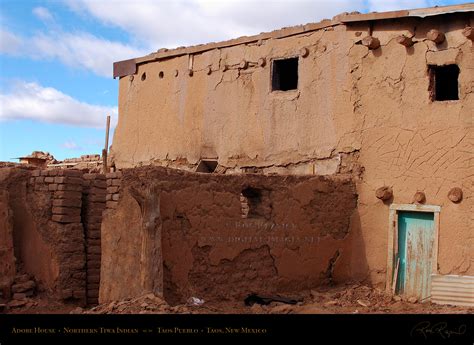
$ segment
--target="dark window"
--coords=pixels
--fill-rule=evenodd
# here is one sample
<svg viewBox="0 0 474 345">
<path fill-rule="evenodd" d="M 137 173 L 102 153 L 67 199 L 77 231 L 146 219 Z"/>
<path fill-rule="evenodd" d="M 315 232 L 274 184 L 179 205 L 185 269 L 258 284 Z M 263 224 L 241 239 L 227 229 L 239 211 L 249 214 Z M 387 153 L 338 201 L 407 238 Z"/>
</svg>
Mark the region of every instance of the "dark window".
<svg viewBox="0 0 474 345">
<path fill-rule="evenodd" d="M 430 96 L 432 101 L 438 101 L 457 100 L 459 99 L 458 90 L 458 86 L 459 66 L 452 64 L 454 65 L 438 66 L 429 66 L 430 84 L 429 90 L 430 92 Z"/>
<path fill-rule="evenodd" d="M 260 189 L 248 187 L 242 190 L 240 198 L 241 204 L 241 212 L 242 218 L 254 218 L 260 216 L 258 211 L 261 203 L 261 191 Z"/>
<path fill-rule="evenodd" d="M 217 160 L 201 160 L 198 165 L 196 171 L 196 172 L 207 173 L 213 173 L 215 170 L 218 164 Z"/>
<path fill-rule="evenodd" d="M 278 60 L 273 60 L 272 67 L 272 91 L 280 90 L 284 91 L 297 89 L 298 85 L 298 57 Z"/>
</svg>

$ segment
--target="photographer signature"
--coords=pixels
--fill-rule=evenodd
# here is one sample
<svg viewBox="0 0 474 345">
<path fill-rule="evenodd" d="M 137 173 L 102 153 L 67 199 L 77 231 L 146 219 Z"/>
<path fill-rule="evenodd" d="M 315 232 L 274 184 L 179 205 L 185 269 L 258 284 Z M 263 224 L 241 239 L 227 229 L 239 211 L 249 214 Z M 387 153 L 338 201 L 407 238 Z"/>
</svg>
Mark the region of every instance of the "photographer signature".
<svg viewBox="0 0 474 345">
<path fill-rule="evenodd" d="M 430 336 L 439 336 L 444 339 L 450 338 L 454 336 L 460 336 L 465 334 L 467 330 L 466 324 L 463 324 L 456 328 L 448 329 L 448 322 L 438 322 L 433 324 L 428 321 L 423 321 L 414 326 L 411 331 L 410 336 L 412 337 L 417 335 L 421 335 L 426 339 Z"/>
</svg>

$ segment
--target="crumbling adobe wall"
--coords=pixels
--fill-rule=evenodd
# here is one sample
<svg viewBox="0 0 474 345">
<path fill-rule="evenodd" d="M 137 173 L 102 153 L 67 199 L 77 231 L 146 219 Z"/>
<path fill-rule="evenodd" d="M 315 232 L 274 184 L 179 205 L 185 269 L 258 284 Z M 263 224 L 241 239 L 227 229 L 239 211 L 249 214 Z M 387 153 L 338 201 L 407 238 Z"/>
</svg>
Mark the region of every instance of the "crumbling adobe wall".
<svg viewBox="0 0 474 345">
<path fill-rule="evenodd" d="M 25 168 L 9 167 L 0 169 L 1 211 L 0 217 L 2 242 L 0 267 L 3 273 L 2 277 L 8 279 L 7 288 L 11 283 L 19 266 L 25 272 L 34 276 L 41 288 L 54 291 L 59 299 L 85 304 L 87 296 L 89 303 L 97 302 L 98 292 L 100 261 L 100 234 L 101 212 L 105 208 L 106 186 L 105 175 L 85 174 L 77 170 L 32 170 Z"/>
<path fill-rule="evenodd" d="M 190 173 L 158 167 L 144 167 L 122 171 L 119 202 L 106 210 L 102 225 L 102 259 L 100 301 L 104 302 L 144 293 L 140 283 L 142 230 L 142 210 L 130 191 L 134 189 L 145 191 L 157 185 L 160 195 L 160 220 L 156 229 L 162 233 L 163 283 L 164 296 L 172 303 L 182 301 L 191 296 L 218 299 L 240 299 L 251 293 L 293 293 L 326 283 L 354 278 L 352 262 L 363 263 L 364 249 L 354 246 L 350 232 L 351 223 L 355 221 L 357 197 L 352 179 L 346 175 L 332 178 L 316 177 L 241 175 L 228 176 Z M 261 192 L 261 203 L 267 205 L 248 218 L 242 218 L 241 192 L 249 187 Z"/>
<path fill-rule="evenodd" d="M 16 271 L 16 260 L 14 255 L 13 238 L 13 214 L 9 204 L 9 195 L 8 191 L 2 188 L 0 191 L 0 298 L 9 298 L 11 294 L 10 287 L 14 279 Z M 0 186 L 2 186 L 3 176 L 0 175 Z"/>
<path fill-rule="evenodd" d="M 102 213 L 105 209 L 106 195 L 106 177 L 102 174 L 83 174 L 82 206 L 81 215 L 84 229 L 86 262 L 86 287 L 87 305 L 98 304 L 100 277 L 101 249 L 101 240 L 100 231 L 102 219 Z"/>
</svg>

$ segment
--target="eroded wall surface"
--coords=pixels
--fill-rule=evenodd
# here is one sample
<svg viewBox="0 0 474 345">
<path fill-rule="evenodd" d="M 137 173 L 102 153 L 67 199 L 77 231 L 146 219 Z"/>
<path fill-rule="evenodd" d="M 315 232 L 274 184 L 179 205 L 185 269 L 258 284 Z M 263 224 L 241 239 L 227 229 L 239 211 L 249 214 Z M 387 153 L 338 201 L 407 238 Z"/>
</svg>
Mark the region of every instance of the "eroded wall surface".
<svg viewBox="0 0 474 345">
<path fill-rule="evenodd" d="M 287 37 L 266 39 L 250 43 L 194 54 L 192 60 L 193 75 L 189 76 L 190 59 L 187 55 L 139 65 L 137 73 L 120 79 L 119 96 L 120 116 L 113 143 L 113 157 L 118 168 L 131 167 L 149 163 L 192 170 L 200 158 L 218 158 L 218 173 L 265 173 L 331 175 L 349 171 L 356 177 L 359 219 L 351 226 L 366 250 L 368 265 L 360 268 L 368 282 L 381 286 L 385 283 L 390 203 L 411 204 L 415 193 L 420 191 L 426 194 L 426 204 L 441 206 L 439 240 L 438 273 L 474 275 L 473 254 L 474 243 L 472 218 L 473 200 L 472 178 L 474 166 L 472 161 L 474 92 L 474 59 L 473 42 L 461 33 L 466 25 L 474 26 L 473 13 L 457 13 L 429 17 L 350 23 Z M 455 63 L 460 69 L 458 81 L 459 101 L 431 101 L 429 66 L 441 66 Z M 299 56 L 298 83 L 298 90 L 271 92 L 271 59 Z M 383 186 L 393 187 L 394 198 L 384 203 L 375 197 L 375 190 Z M 379 39 L 381 48 L 371 50 L 359 43 L 369 34 Z M 446 195 L 453 187 L 461 188 L 464 194 L 462 202 L 452 203 Z M 444 42 L 437 44 L 427 39 L 427 32 L 435 28 L 445 34 Z M 409 48 L 399 44 L 396 39 L 400 35 L 412 36 L 414 44 Z M 302 47 L 308 48 L 308 57 L 300 57 Z M 258 64 L 259 58 L 265 58 L 267 63 L 263 67 Z M 249 63 L 243 68 L 242 59 Z"/>
<path fill-rule="evenodd" d="M 143 237 L 143 214 L 130 189 L 147 190 L 158 184 L 160 199 L 160 220 L 156 231 L 161 231 L 162 253 L 156 252 L 163 257 L 163 290 L 166 299 L 172 303 L 181 302 L 192 296 L 216 299 L 242 299 L 251 293 L 272 293 L 281 292 L 294 293 L 329 282 L 351 279 L 354 274 L 353 263 L 361 264 L 364 260 L 364 249 L 357 246 L 349 226 L 357 216 L 355 210 L 357 197 L 352 179 L 346 175 L 335 178 L 312 177 L 244 175 L 224 176 L 189 173 L 158 167 L 145 167 L 122 171 L 119 201 L 105 212 L 102 227 L 102 259 L 100 301 L 104 302 L 134 296 L 144 292 L 140 280 L 141 261 L 140 256 Z M 242 219 L 241 191 L 250 188 L 260 191 L 260 200 L 250 200 L 250 216 Z"/>
</svg>

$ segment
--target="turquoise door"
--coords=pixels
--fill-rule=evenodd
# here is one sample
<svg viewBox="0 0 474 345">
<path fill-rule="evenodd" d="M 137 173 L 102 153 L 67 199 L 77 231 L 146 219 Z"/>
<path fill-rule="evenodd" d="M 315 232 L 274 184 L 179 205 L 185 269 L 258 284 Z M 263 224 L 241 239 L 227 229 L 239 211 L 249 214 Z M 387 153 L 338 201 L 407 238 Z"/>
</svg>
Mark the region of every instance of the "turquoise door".
<svg viewBox="0 0 474 345">
<path fill-rule="evenodd" d="M 430 296 L 431 278 L 433 252 L 434 234 L 434 214 L 427 212 L 410 212 L 400 211 L 398 214 L 398 253 L 395 261 L 399 260 L 399 267 L 396 293 L 410 297 L 415 297 L 422 301 Z"/>
</svg>

